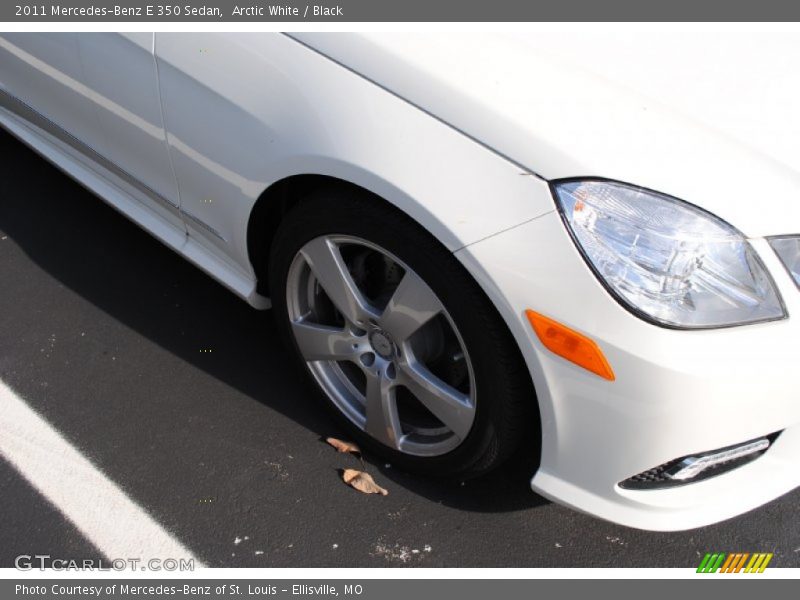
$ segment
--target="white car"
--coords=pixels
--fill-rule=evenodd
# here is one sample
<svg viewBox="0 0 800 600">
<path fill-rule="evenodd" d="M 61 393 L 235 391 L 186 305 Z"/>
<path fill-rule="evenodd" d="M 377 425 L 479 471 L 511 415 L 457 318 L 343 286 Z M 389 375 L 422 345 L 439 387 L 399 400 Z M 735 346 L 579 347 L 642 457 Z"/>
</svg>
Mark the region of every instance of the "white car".
<svg viewBox="0 0 800 600">
<path fill-rule="evenodd" d="M 523 35 L 47 33 L 0 35 L 0 124 L 258 310 L 272 306 L 280 329 L 309 379 L 358 443 L 400 468 L 462 478 L 485 473 L 521 447 L 541 457 L 531 487 L 546 497 L 614 522 L 652 530 L 677 530 L 709 524 L 758 506 L 800 485 L 800 110 L 800 43 L 795 35 L 602 35 L 580 33 Z"/>
</svg>

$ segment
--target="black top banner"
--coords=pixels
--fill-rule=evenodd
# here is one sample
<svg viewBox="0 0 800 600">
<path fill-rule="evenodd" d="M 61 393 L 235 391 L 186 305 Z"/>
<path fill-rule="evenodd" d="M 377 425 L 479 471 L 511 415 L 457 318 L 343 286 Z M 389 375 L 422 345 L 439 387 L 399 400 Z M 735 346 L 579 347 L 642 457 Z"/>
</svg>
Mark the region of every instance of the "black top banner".
<svg viewBox="0 0 800 600">
<path fill-rule="evenodd" d="M 307 22 L 633 22 L 649 21 L 694 22 L 771 22 L 800 20 L 800 3 L 783 0 L 761 0 L 757 2 L 737 0 L 574 0 L 401 0 L 395 2 L 374 0 L 322 0 L 312 3 L 306 1 L 286 0 L 282 2 L 219 0 L 198 0 L 169 2 L 153 0 L 123 0 L 116 2 L 95 0 L 13 1 L 0 4 L 0 20 L 7 22 Z"/>
</svg>

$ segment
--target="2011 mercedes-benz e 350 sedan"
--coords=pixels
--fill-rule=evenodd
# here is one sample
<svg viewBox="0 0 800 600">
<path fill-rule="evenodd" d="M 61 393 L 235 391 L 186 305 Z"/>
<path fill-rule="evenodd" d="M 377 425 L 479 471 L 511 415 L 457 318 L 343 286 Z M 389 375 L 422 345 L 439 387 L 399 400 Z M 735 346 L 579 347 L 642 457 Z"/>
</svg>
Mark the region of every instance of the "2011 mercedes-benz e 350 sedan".
<svg viewBox="0 0 800 600">
<path fill-rule="evenodd" d="M 360 444 L 404 469 L 449 476 L 472 477 L 494 468 L 520 447 L 541 457 L 531 487 L 546 497 L 609 520 L 639 528 L 669 530 L 701 526 L 758 506 L 800 485 L 800 122 L 800 41 L 778 35 L 616 35 L 611 39 L 583 32 L 575 35 L 227 34 L 3 34 L 0 38 L 0 124 L 257 309 L 272 308 L 280 331 L 319 394 Z"/>
</svg>

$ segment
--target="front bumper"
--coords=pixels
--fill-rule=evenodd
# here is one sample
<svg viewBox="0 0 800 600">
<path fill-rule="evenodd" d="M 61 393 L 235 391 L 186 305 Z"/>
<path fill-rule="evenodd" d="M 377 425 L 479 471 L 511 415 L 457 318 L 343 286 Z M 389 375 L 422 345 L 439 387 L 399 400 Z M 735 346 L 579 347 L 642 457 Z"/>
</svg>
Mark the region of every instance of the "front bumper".
<svg viewBox="0 0 800 600">
<path fill-rule="evenodd" d="M 682 331 L 662 328 L 639 319 L 619 305 L 590 272 L 555 211 L 460 250 L 456 254 L 496 304 L 518 342 L 534 381 L 542 423 L 541 463 L 531 485 L 539 493 L 574 508 L 628 526 L 654 530 L 682 530 L 723 520 L 768 502 L 800 485 L 800 387 L 797 382 L 800 348 L 800 292 L 764 239 L 751 241 L 779 287 L 790 317 L 781 321 L 718 330 Z M 644 490 L 622 489 L 618 484 L 632 476 L 679 457 L 741 443 L 777 432 L 783 432 L 763 456 L 730 472 L 675 488 Z M 596 340 L 617 375 L 614 382 L 606 381 L 544 349 L 523 314 L 528 307 Z"/>
</svg>

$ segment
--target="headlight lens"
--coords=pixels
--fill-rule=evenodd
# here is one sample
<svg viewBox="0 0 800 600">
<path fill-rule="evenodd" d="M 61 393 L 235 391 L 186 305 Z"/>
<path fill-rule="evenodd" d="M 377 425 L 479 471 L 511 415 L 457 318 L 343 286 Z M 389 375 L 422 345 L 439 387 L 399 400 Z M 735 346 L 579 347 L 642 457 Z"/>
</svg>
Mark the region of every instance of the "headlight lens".
<svg viewBox="0 0 800 600">
<path fill-rule="evenodd" d="M 555 184 L 554 189 L 564 219 L 581 249 L 600 278 L 621 301 L 636 312 L 660 324 L 682 328 L 704 328 L 729 326 L 783 318 L 785 314 L 781 300 L 769 275 L 750 245 L 736 229 L 701 209 L 671 197 L 620 183 L 601 181 L 570 181 Z"/>
<path fill-rule="evenodd" d="M 792 237 L 779 237 L 771 238 L 769 242 L 784 264 L 800 289 L 800 236 L 794 236 Z"/>
</svg>

